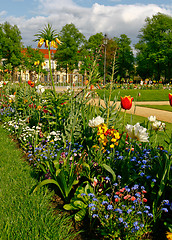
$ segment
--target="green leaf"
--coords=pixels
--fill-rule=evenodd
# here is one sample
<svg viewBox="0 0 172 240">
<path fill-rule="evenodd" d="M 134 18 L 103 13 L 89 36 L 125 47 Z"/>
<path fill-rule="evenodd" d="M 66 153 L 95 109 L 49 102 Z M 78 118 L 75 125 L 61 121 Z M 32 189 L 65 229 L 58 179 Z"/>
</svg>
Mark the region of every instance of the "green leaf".
<svg viewBox="0 0 172 240">
<path fill-rule="evenodd" d="M 58 176 L 61 171 L 61 169 L 57 169 L 56 172 L 56 176 Z"/>
<path fill-rule="evenodd" d="M 71 203 L 67 204 L 66 204 L 62 207 L 66 210 L 77 210 L 79 208 L 76 207 Z"/>
<path fill-rule="evenodd" d="M 76 213 L 74 219 L 75 217 L 75 221 L 82 221 L 84 218 L 86 214 L 87 210 L 85 207 L 84 209 L 82 209 Z"/>
<path fill-rule="evenodd" d="M 116 181 L 116 175 L 114 171 L 113 171 L 111 167 L 105 164 L 101 165 L 103 166 L 105 170 L 106 170 L 110 173 L 111 173 L 114 181 Z"/>
<path fill-rule="evenodd" d="M 82 208 L 80 209 L 85 208 L 88 206 L 82 201 L 76 200 L 75 202 L 74 200 L 74 204 L 73 202 L 74 206 L 76 206 L 78 208 Z"/>
</svg>

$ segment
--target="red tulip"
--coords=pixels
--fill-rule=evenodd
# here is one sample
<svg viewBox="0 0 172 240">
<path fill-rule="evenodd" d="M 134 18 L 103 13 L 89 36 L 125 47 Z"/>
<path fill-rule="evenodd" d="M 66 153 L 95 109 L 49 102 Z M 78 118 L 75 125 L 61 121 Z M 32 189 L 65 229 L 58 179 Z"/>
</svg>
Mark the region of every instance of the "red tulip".
<svg viewBox="0 0 172 240">
<path fill-rule="evenodd" d="M 172 94 L 169 93 L 169 100 L 171 107 L 172 105 Z"/>
<path fill-rule="evenodd" d="M 127 96 L 123 97 L 121 97 L 121 107 L 126 110 L 127 110 L 131 109 L 132 105 L 132 103 L 133 97 Z"/>
</svg>

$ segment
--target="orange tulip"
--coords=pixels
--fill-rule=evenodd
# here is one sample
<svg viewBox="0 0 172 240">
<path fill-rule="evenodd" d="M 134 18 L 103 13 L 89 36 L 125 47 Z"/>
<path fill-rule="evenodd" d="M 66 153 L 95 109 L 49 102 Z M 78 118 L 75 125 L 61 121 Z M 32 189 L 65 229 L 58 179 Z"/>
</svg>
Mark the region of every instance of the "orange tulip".
<svg viewBox="0 0 172 240">
<path fill-rule="evenodd" d="M 127 96 L 123 97 L 121 97 L 121 107 L 126 110 L 127 110 L 131 109 L 132 105 L 132 103 L 133 97 Z"/>
<path fill-rule="evenodd" d="M 39 48 L 43 45 L 44 41 L 44 39 L 42 37 L 38 43 L 38 46 Z"/>
<path fill-rule="evenodd" d="M 172 94 L 169 93 L 169 100 L 171 107 L 172 105 Z"/>
<path fill-rule="evenodd" d="M 61 44 L 61 41 L 57 38 L 54 40 L 59 44 Z"/>
<path fill-rule="evenodd" d="M 47 49 L 49 45 L 49 41 L 47 39 L 45 42 L 45 46 Z"/>
</svg>

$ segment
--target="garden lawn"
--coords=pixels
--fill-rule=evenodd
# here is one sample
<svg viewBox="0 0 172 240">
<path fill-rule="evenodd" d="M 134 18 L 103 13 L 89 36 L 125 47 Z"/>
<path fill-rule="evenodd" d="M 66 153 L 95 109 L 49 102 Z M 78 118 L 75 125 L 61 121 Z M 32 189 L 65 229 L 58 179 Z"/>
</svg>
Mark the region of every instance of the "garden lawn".
<svg viewBox="0 0 172 240">
<path fill-rule="evenodd" d="M 37 183 L 37 180 L 33 178 L 33 172 L 28 164 L 24 159 L 20 150 L 16 146 L 15 142 L 9 138 L 5 130 L 0 126 L 0 200 L 0 211 L 1 215 L 0 222 L 0 239 L 4 240 L 9 239 L 21 240 L 32 239 L 32 240 L 37 239 L 43 240 L 47 239 L 56 240 L 70 240 L 74 238 L 73 234 L 71 231 L 71 220 L 63 212 L 63 216 L 54 214 L 53 208 L 49 206 L 52 195 L 46 188 L 43 188 L 39 191 L 33 194 L 31 191 Z"/>
<path fill-rule="evenodd" d="M 111 100 L 117 99 L 115 100 L 120 101 L 120 97 L 128 96 L 132 96 L 134 99 L 134 101 L 168 101 L 169 99 L 169 98 L 168 94 L 172 92 L 171 90 L 161 90 L 163 89 L 157 90 L 151 90 L 133 89 L 114 89 L 112 92 Z M 109 95 L 109 90 L 96 90 L 101 99 L 104 99 L 104 93 L 107 98 Z M 140 93 L 140 96 L 137 95 Z"/>
<path fill-rule="evenodd" d="M 169 105 L 138 105 L 138 106 L 150 108 L 157 109 L 161 110 L 168 111 L 172 112 L 172 107 Z"/>
</svg>

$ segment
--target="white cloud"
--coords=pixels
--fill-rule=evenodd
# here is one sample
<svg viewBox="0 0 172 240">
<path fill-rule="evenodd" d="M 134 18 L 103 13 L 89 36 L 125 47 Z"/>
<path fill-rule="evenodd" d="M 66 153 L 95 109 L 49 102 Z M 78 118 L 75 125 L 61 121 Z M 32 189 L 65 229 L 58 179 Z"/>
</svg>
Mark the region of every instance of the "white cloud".
<svg viewBox="0 0 172 240">
<path fill-rule="evenodd" d="M 122 34 L 126 34 L 135 44 L 137 41 L 137 35 L 139 34 L 139 30 L 143 27 L 146 17 L 151 17 L 157 13 L 160 12 L 170 15 L 172 13 L 170 8 L 161 7 L 155 4 L 125 5 L 120 4 L 113 6 L 106 6 L 96 3 L 90 8 L 79 7 L 71 0 L 39 0 L 39 8 L 36 16 L 29 19 L 24 18 L 7 17 L 9 18 L 4 19 L 12 24 L 16 24 L 19 28 L 22 34 L 23 41 L 25 45 L 32 45 L 37 46 L 33 44 L 34 35 L 48 23 L 52 24 L 54 29 L 58 32 L 62 29 L 62 27 L 69 23 L 73 23 L 87 38 L 92 35 L 99 32 L 107 33 L 109 37 L 118 37 Z"/>
</svg>

